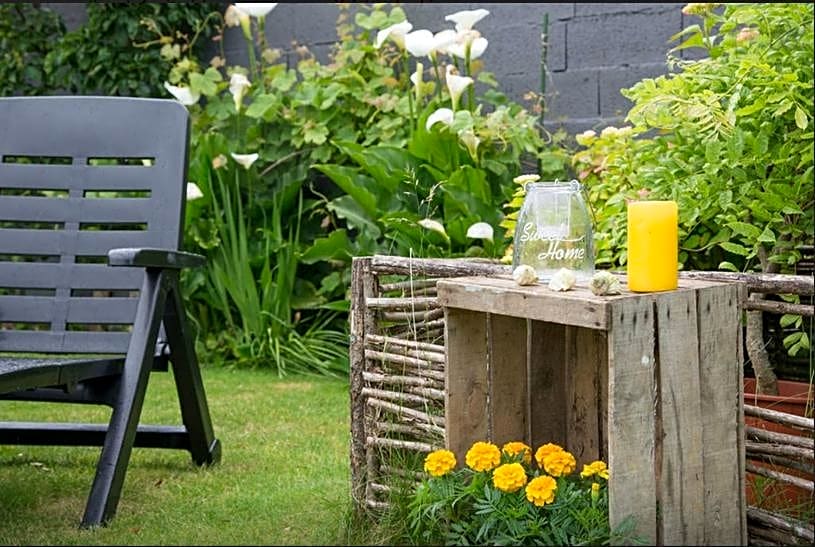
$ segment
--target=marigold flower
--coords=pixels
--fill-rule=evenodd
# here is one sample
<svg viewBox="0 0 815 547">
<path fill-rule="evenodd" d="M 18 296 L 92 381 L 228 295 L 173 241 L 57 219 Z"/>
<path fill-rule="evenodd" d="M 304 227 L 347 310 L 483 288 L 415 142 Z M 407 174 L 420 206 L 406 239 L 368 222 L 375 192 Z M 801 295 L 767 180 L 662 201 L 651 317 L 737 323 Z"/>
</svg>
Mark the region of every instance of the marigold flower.
<svg viewBox="0 0 815 547">
<path fill-rule="evenodd" d="M 488 442 L 476 441 L 468 451 L 465 458 L 466 464 L 472 469 L 476 471 L 490 471 L 500 464 L 500 451 L 497 446 Z"/>
<path fill-rule="evenodd" d="M 599 498 L 599 493 L 600 487 L 599 483 L 593 482 L 591 486 L 591 499 L 596 503 Z"/>
<path fill-rule="evenodd" d="M 510 456 L 515 456 L 522 453 L 522 461 L 527 465 L 531 463 L 531 448 L 523 442 L 506 442 L 502 448 L 502 452 Z"/>
<path fill-rule="evenodd" d="M 538 507 L 541 507 L 548 503 L 553 503 L 555 496 L 555 492 L 558 486 L 554 478 L 544 475 L 532 479 L 526 487 L 526 499 Z"/>
<path fill-rule="evenodd" d="M 457 464 L 455 456 L 452 451 L 442 449 L 431 452 L 425 459 L 424 466 L 424 470 L 432 476 L 437 477 L 442 476 L 453 470 Z"/>
<path fill-rule="evenodd" d="M 538 448 L 535 454 L 535 458 L 540 468 L 544 468 L 544 458 L 548 455 L 555 452 L 563 451 L 564 449 L 560 446 L 556 444 L 552 443 L 547 443 Z"/>
<path fill-rule="evenodd" d="M 502 465 L 496 468 L 493 473 L 493 483 L 495 487 L 504 492 L 511 493 L 516 491 L 523 487 L 527 482 L 526 472 L 521 464 L 516 462 Z"/>
<path fill-rule="evenodd" d="M 584 464 L 583 469 L 580 474 L 581 478 L 585 478 L 593 476 L 597 476 L 608 480 L 609 476 L 608 470 L 605 462 L 597 460 L 588 464 Z"/>
<path fill-rule="evenodd" d="M 555 477 L 558 477 L 569 474 L 574 471 L 576 464 L 574 456 L 570 453 L 564 450 L 563 451 L 555 452 L 549 454 L 544 457 L 544 468 L 546 472 Z"/>
</svg>

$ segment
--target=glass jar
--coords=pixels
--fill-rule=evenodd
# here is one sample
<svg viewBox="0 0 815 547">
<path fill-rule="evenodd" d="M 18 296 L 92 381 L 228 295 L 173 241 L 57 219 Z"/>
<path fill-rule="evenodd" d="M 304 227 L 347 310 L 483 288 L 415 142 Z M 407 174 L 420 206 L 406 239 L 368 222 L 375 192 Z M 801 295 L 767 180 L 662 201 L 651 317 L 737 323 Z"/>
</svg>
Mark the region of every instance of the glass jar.
<svg viewBox="0 0 815 547">
<path fill-rule="evenodd" d="M 579 283 L 588 283 L 594 273 L 593 231 L 590 215 L 582 195 L 582 185 L 575 180 L 568 182 L 542 182 L 528 183 L 525 187 L 525 197 L 518 215 L 513 244 L 513 270 L 520 265 L 529 265 L 536 271 L 539 281 L 548 282 L 554 273 L 563 268 L 571 269 Z"/>
</svg>

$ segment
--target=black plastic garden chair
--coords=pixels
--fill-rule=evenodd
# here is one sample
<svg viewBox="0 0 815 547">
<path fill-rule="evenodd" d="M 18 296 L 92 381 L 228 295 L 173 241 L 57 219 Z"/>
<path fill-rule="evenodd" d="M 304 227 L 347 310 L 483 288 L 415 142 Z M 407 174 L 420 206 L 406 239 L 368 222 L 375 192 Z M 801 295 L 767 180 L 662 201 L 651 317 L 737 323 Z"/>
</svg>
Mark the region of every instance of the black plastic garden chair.
<svg viewBox="0 0 815 547">
<path fill-rule="evenodd" d="M 0 411 L 5 400 L 102 404 L 112 408 L 109 424 L 0 422 L 0 444 L 102 446 L 81 527 L 103 525 L 115 514 L 133 447 L 186 449 L 199 466 L 220 461 L 221 443 L 215 438 L 200 370 L 187 325 L 178 283 L 180 268 L 204 265 L 204 257 L 180 251 L 183 231 L 189 126 L 187 109 L 173 100 L 112 97 L 0 97 Z M 178 426 L 147 426 L 139 423 L 151 370 L 167 370 L 171 363 L 184 425 Z"/>
</svg>

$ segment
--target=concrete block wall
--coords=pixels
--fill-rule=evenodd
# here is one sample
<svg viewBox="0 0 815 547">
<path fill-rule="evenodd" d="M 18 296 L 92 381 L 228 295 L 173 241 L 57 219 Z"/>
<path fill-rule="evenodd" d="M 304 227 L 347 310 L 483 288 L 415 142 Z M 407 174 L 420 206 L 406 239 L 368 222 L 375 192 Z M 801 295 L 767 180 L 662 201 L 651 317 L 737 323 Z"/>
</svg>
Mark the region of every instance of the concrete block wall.
<svg viewBox="0 0 815 547">
<path fill-rule="evenodd" d="M 590 128 L 599 130 L 610 124 L 622 124 L 630 103 L 619 91 L 643 79 L 667 73 L 666 57 L 671 36 L 697 21 L 681 14 L 682 3 L 451 3 L 413 2 L 401 4 L 415 30 L 423 28 L 436 32 L 454 26 L 443 17 L 459 10 L 485 8 L 491 13 L 475 26 L 490 43 L 483 57 L 484 69 L 494 73 L 503 91 L 513 100 L 529 107 L 523 96 L 529 91 L 541 92 L 541 37 L 544 14 L 548 14 L 548 29 L 545 90 L 546 101 L 545 124 L 550 129 L 562 127 L 572 134 Z M 332 45 L 337 39 L 336 22 L 339 11 L 335 3 L 280 3 L 266 19 L 267 35 L 270 45 L 284 50 L 290 67 L 298 61 L 295 44 L 305 45 L 322 62 L 328 62 Z M 229 28 L 222 45 L 229 64 L 248 64 L 247 54 L 240 28 Z M 71 26 L 77 26 L 83 4 L 42 3 L 42 5 L 64 13 Z"/>
</svg>

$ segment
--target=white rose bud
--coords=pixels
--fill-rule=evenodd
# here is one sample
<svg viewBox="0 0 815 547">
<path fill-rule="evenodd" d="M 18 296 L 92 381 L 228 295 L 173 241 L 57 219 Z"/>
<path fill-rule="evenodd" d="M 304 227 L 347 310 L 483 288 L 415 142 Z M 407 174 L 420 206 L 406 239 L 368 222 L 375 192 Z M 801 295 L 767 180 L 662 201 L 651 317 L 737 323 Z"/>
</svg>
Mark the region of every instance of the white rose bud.
<svg viewBox="0 0 815 547">
<path fill-rule="evenodd" d="M 539 280 L 536 271 L 530 265 L 521 265 L 513 270 L 512 277 L 517 284 L 522 286 L 535 284 Z"/>
<path fill-rule="evenodd" d="M 567 291 L 574 287 L 576 283 L 576 276 L 570 269 L 562 268 L 553 275 L 548 285 L 549 289 L 556 291 Z"/>
</svg>

